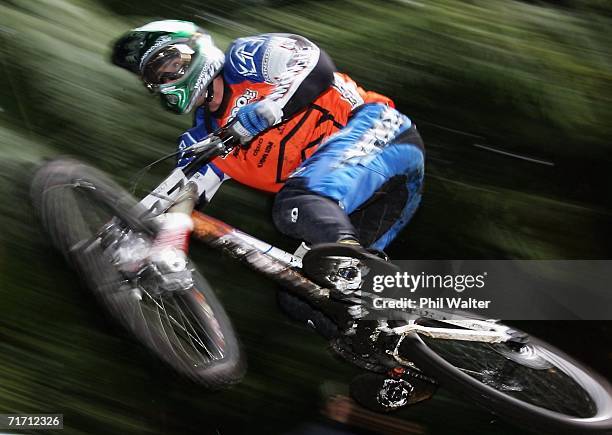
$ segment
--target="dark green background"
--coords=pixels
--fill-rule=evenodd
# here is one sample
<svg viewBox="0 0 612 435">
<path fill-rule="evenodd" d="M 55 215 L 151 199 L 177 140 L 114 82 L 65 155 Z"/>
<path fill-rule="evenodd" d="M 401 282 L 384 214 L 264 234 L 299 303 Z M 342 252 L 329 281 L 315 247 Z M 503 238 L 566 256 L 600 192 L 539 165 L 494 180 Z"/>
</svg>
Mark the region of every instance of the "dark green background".
<svg viewBox="0 0 612 435">
<path fill-rule="evenodd" d="M 298 32 L 312 39 L 331 54 L 339 67 L 365 87 L 394 97 L 399 109 L 415 120 L 427 145 L 427 179 L 422 207 L 412 223 L 388 249 L 393 258 L 488 259 L 606 259 L 610 253 L 610 140 L 612 131 L 611 6 L 603 0 L 553 2 L 496 0 L 480 1 L 180 1 L 4 0 L 0 5 L 0 237 L 0 412 L 64 412 L 66 433 L 281 433 L 318 418 L 321 399 L 331 393 L 342 393 L 357 370 L 333 358 L 322 340 L 306 328 L 292 323 L 277 309 L 273 284 L 194 243 L 191 250 L 199 266 L 218 291 L 242 339 L 250 363 L 245 382 L 227 392 L 211 394 L 174 376 L 109 324 L 37 226 L 27 195 L 32 168 L 44 158 L 69 153 L 109 172 L 125 185 L 137 169 L 173 148 L 178 135 L 191 120 L 165 113 L 134 77 L 108 63 L 111 41 L 131 27 L 156 18 L 188 18 L 208 28 L 223 48 L 235 37 L 267 31 Z M 402 412 L 401 417 L 421 423 L 430 433 L 519 433 L 519 429 L 499 421 L 467 400 L 441 391 L 433 400 Z M 293 243 L 278 236 L 269 219 L 270 198 L 228 182 L 214 200 L 209 212 L 255 235 L 289 248 Z M 534 325 L 530 327 L 610 376 L 611 351 L 610 324 L 601 322 Z M 551 162 L 552 166 L 525 161 L 477 148 L 474 143 Z M 171 169 L 170 161 L 148 173 L 141 188 L 151 187 Z"/>
</svg>

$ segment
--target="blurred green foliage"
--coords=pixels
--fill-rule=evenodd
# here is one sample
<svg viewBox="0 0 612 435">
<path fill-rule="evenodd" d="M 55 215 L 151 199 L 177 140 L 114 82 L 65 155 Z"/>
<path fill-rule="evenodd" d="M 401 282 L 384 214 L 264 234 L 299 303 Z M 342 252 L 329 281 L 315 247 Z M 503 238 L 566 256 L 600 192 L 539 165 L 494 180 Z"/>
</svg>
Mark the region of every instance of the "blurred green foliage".
<svg viewBox="0 0 612 435">
<path fill-rule="evenodd" d="M 372 88 L 382 90 L 396 99 L 402 108 L 415 116 L 490 137 L 495 143 L 527 145 L 557 154 L 572 153 L 571 144 L 605 146 L 611 132 L 612 108 L 609 101 L 612 94 L 609 49 L 612 40 L 608 31 L 611 23 L 594 21 L 581 14 L 517 2 L 488 0 L 464 2 L 449 1 L 407 2 L 373 2 L 358 1 L 309 3 L 263 13 L 276 27 L 283 23 L 286 30 L 297 27 L 302 32 L 308 32 L 330 50 L 339 64 Z"/>
</svg>

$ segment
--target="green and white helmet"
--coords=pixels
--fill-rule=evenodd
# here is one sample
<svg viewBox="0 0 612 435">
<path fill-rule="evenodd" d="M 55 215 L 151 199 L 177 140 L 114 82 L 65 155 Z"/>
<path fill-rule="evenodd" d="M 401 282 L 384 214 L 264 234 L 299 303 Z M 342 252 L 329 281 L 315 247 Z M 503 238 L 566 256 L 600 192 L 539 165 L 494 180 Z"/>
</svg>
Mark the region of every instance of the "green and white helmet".
<svg viewBox="0 0 612 435">
<path fill-rule="evenodd" d="M 179 114 L 190 112 L 201 98 L 207 95 L 213 80 L 223 67 L 225 57 L 223 53 L 214 43 L 210 35 L 190 21 L 166 20 L 153 22 L 132 30 L 115 43 L 112 58 L 113 63 L 139 75 L 148 89 L 153 93 L 159 93 L 164 107 Z"/>
</svg>

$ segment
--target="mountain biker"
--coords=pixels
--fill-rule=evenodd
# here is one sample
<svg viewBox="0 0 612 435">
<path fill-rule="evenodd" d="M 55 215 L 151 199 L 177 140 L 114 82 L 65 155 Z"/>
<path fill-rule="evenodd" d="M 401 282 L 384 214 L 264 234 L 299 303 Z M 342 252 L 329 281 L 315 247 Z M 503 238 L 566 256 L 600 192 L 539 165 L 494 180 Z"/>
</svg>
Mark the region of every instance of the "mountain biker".
<svg viewBox="0 0 612 435">
<path fill-rule="evenodd" d="M 420 202 L 424 171 L 424 145 L 412 121 L 396 110 L 392 100 L 382 95 L 364 90 L 346 75 L 338 72 L 328 54 L 306 38 L 291 34 L 266 34 L 235 39 L 224 54 L 205 31 L 191 22 L 166 20 L 152 22 L 129 32 L 115 43 L 112 62 L 138 75 L 150 91 L 159 95 L 164 108 L 178 114 L 194 113 L 194 126 L 180 136 L 179 150 L 185 149 L 233 120 L 232 133 L 240 139 L 240 145 L 224 158 L 218 157 L 202 167 L 194 177 L 201 201 L 210 201 L 223 181 L 231 178 L 250 187 L 276 194 L 272 212 L 274 223 L 281 232 L 313 247 L 305 258 L 324 259 L 337 256 L 383 262 L 365 249 L 383 250 L 411 218 Z M 193 225 L 188 214 L 166 213 L 159 250 L 185 248 L 185 241 Z M 310 276 L 315 280 L 348 291 L 359 286 L 354 275 L 343 270 L 334 276 Z M 193 157 L 180 155 L 178 167 L 188 164 Z M 329 267 L 341 269 L 343 264 L 336 262 Z"/>
</svg>

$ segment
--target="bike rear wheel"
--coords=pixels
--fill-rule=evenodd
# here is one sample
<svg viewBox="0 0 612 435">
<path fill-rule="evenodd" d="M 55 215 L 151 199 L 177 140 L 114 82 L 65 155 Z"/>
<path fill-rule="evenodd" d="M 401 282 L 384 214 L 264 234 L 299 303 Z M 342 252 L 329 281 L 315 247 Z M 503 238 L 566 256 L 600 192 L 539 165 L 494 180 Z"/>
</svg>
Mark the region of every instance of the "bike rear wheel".
<svg viewBox="0 0 612 435">
<path fill-rule="evenodd" d="M 612 433 L 612 388 L 608 382 L 585 367 L 579 362 L 545 342 L 531 337 L 527 346 L 517 347 L 500 344 L 495 345 L 468 341 L 437 339 L 413 332 L 404 339 L 399 349 L 401 355 L 414 362 L 442 385 L 472 399 L 489 410 L 512 421 L 548 432 L 580 434 L 593 433 Z"/>
<path fill-rule="evenodd" d="M 195 284 L 189 289 L 163 293 L 155 292 L 126 280 L 109 258 L 97 236 L 99 229 L 113 218 L 119 219 L 121 224 L 147 238 L 153 238 L 158 227 L 147 212 L 139 207 L 135 199 L 103 173 L 74 160 L 56 160 L 44 166 L 36 173 L 31 189 L 33 202 L 53 243 L 79 272 L 83 280 L 107 309 L 110 315 L 151 351 L 177 371 L 210 389 L 218 389 L 238 382 L 244 374 L 245 366 L 241 351 L 230 321 L 210 286 L 190 262 Z"/>
</svg>

